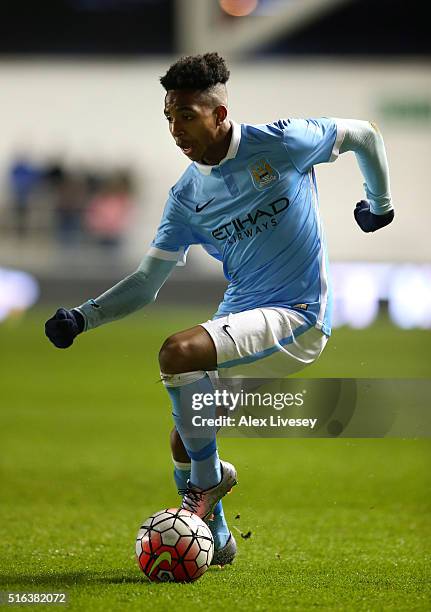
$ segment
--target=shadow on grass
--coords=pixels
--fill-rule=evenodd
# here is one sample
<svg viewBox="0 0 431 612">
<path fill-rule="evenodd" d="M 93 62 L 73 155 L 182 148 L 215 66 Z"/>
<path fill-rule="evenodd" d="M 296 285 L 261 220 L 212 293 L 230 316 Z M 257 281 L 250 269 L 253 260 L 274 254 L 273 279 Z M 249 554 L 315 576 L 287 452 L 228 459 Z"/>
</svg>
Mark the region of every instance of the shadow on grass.
<svg viewBox="0 0 431 612">
<path fill-rule="evenodd" d="M 26 589 L 37 586 L 55 588 L 60 592 L 74 586 L 95 586 L 103 584 L 132 584 L 141 585 L 146 587 L 161 584 L 151 582 L 142 575 L 124 575 L 120 573 L 111 573 L 95 572 L 90 571 L 72 572 L 52 572 L 29 574 L 8 574 L 2 573 L 0 576 L 0 590 L 4 590 L 4 588 Z M 226 571 L 218 566 L 213 566 L 209 568 L 208 573 Z"/>
<path fill-rule="evenodd" d="M 83 572 L 51 572 L 36 574 L 4 574 L 0 575 L 0 586 L 5 587 L 15 586 L 26 587 L 31 585 L 46 586 L 52 587 L 56 586 L 63 589 L 77 585 L 124 584 L 141 584 L 147 586 L 151 584 L 144 576 L 136 575 L 106 574 L 101 572 L 96 574 L 94 571 Z"/>
</svg>

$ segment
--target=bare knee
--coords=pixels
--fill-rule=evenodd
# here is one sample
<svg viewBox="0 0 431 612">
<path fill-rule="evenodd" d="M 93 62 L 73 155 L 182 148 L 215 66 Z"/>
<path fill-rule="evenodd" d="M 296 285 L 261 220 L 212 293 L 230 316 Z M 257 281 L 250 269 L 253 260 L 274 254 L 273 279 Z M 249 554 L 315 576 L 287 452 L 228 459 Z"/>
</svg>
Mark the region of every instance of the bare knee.
<svg viewBox="0 0 431 612">
<path fill-rule="evenodd" d="M 217 366 L 217 361 L 215 345 L 211 337 L 203 327 L 199 326 L 194 327 L 175 334 L 166 339 L 161 348 L 159 355 L 159 360 L 161 371 L 166 374 L 179 374 L 187 372 L 215 370 Z"/>
<path fill-rule="evenodd" d="M 165 340 L 159 352 L 159 362 L 161 371 L 166 374 L 176 374 L 189 371 L 188 365 L 189 357 L 191 352 L 190 347 L 190 341 L 181 339 L 177 335 L 173 335 Z"/>
</svg>

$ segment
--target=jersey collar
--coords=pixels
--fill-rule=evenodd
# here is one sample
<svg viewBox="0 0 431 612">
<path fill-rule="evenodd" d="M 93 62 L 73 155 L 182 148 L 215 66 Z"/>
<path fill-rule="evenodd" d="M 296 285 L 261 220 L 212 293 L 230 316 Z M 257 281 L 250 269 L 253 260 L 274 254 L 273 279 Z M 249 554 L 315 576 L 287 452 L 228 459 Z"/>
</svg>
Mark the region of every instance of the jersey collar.
<svg viewBox="0 0 431 612">
<path fill-rule="evenodd" d="M 240 144 L 241 136 L 241 125 L 231 121 L 232 133 L 230 145 L 226 155 L 217 165 L 211 165 L 201 164 L 197 162 L 194 162 L 196 166 L 201 173 L 205 175 L 209 175 L 212 169 L 218 167 L 227 161 L 236 157 L 238 149 Z"/>
</svg>

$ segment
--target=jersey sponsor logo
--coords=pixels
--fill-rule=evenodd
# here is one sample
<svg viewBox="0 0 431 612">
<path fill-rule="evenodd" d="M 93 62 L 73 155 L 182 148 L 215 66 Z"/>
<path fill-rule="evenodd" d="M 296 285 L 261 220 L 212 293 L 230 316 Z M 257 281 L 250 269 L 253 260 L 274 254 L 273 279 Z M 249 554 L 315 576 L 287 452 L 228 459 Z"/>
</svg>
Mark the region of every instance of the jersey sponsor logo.
<svg viewBox="0 0 431 612">
<path fill-rule="evenodd" d="M 223 241 L 227 239 L 228 244 L 233 244 L 239 240 L 251 238 L 278 225 L 278 221 L 276 217 L 287 209 L 290 203 L 288 198 L 282 197 L 249 213 L 242 218 L 238 217 L 231 220 L 227 223 L 220 226 L 216 229 L 212 231 L 212 236 L 217 240 Z"/>
<path fill-rule="evenodd" d="M 269 187 L 280 178 L 279 172 L 275 169 L 267 159 L 263 158 L 248 164 L 248 170 L 252 178 L 253 183 L 256 188 L 261 191 Z"/>
<path fill-rule="evenodd" d="M 200 212 L 215 200 L 215 198 L 213 197 L 205 203 L 203 205 L 199 206 L 199 204 L 196 204 L 196 213 L 198 213 Z"/>
</svg>

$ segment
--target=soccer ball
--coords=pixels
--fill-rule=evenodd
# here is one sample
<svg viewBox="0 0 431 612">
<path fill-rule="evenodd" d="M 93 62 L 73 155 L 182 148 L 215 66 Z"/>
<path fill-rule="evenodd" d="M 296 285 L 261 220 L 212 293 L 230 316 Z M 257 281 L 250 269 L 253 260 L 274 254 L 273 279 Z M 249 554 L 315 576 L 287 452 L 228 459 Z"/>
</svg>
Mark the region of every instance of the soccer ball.
<svg viewBox="0 0 431 612">
<path fill-rule="evenodd" d="M 158 512 L 149 517 L 139 529 L 136 541 L 136 554 L 139 567 L 151 581 L 160 582 L 191 582 L 197 580 L 210 566 L 214 552 L 214 541 L 209 527 L 195 514 L 185 509 L 169 508 Z"/>
</svg>

